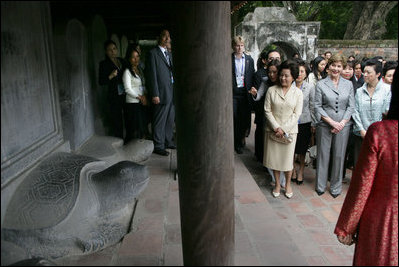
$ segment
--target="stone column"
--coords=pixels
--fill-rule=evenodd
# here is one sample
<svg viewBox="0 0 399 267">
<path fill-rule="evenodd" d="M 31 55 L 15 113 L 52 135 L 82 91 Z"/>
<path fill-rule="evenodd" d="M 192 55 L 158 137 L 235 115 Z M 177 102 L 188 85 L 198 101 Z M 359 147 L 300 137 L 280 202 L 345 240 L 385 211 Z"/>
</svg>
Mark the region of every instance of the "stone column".
<svg viewBox="0 0 399 267">
<path fill-rule="evenodd" d="M 171 33 L 175 75 L 175 95 L 177 142 L 177 154 L 182 240 L 184 265 L 199 265 L 208 266 L 233 265 L 234 257 L 234 175 L 232 85 L 230 11 L 230 2 L 200 1 L 202 2 L 180 2 L 172 6 L 174 12 Z"/>
</svg>

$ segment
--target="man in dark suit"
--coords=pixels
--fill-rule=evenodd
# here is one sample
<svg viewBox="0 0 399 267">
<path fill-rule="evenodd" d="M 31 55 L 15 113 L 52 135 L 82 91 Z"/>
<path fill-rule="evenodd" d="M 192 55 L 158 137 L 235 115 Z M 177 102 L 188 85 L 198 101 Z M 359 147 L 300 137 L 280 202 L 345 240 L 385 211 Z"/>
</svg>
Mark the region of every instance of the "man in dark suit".
<svg viewBox="0 0 399 267">
<path fill-rule="evenodd" d="M 174 84 L 172 69 L 172 54 L 168 51 L 167 47 L 170 47 L 171 38 L 168 30 L 162 30 L 158 39 L 158 46 L 149 51 L 148 57 L 146 61 L 146 85 L 152 101 L 153 111 L 153 118 L 152 122 L 154 147 L 154 153 L 165 156 L 169 156 L 169 152 L 165 150 L 166 148 L 175 149 L 176 147 L 173 140 L 173 128 L 175 117 L 175 113 L 173 101 L 173 82 Z"/>
<path fill-rule="evenodd" d="M 233 88 L 233 103 L 234 135 L 234 143 L 235 151 L 239 154 L 243 153 L 242 149 L 244 145 L 246 131 L 251 122 L 251 107 L 250 102 L 252 99 L 249 92 L 252 86 L 254 73 L 254 61 L 251 56 L 244 54 L 245 47 L 244 44 L 244 39 L 240 36 L 233 37 L 232 46 L 234 52 L 232 55 Z"/>
</svg>

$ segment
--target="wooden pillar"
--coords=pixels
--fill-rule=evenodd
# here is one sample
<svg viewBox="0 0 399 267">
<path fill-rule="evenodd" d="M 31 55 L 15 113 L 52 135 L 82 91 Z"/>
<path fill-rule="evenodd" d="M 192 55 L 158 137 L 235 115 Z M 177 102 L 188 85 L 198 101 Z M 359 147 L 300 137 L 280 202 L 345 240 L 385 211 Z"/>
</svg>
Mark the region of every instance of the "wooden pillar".
<svg viewBox="0 0 399 267">
<path fill-rule="evenodd" d="M 184 265 L 199 265 L 208 266 L 233 265 L 234 257 L 234 172 L 232 86 L 230 1 L 202 1 L 200 2 L 179 2 L 173 5 L 174 11 L 173 25 L 171 33 L 175 75 L 175 94 L 177 145 L 177 157 L 183 253 Z"/>
</svg>

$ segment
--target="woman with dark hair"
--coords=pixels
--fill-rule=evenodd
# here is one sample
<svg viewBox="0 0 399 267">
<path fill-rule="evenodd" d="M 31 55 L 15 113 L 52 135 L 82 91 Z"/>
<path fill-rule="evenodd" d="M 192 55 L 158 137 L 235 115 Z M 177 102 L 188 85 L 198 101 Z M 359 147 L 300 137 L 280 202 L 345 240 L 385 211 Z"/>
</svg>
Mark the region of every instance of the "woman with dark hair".
<svg viewBox="0 0 399 267">
<path fill-rule="evenodd" d="M 255 133 L 255 155 L 258 161 L 263 162 L 264 142 L 264 128 L 266 119 L 264 113 L 264 108 L 265 96 L 267 91 L 269 87 L 275 85 L 278 79 L 277 75 L 280 62 L 279 60 L 273 60 L 269 62 L 266 61 L 266 69 L 263 68 L 267 76 L 263 76 L 257 88 L 256 86 L 258 83 L 257 78 L 255 78 L 254 87 L 252 87 L 250 92 L 252 96 L 254 102 L 255 112 L 255 121 L 256 126 Z M 263 56 L 267 57 L 267 53 Z"/>
<path fill-rule="evenodd" d="M 316 132 L 317 154 L 316 181 L 316 191 L 318 195 L 323 195 L 327 187 L 328 178 L 330 178 L 330 193 L 335 198 L 339 196 L 342 192 L 342 178 L 345 153 L 349 135 L 351 122 L 350 119 L 354 111 L 354 99 L 353 86 L 351 82 L 341 77 L 341 72 L 346 65 L 346 58 L 339 54 L 334 54 L 329 60 L 329 71 L 328 77 L 320 81 L 316 84 L 315 97 Z M 331 175 L 328 174 L 330 160 L 331 162 Z"/>
<path fill-rule="evenodd" d="M 388 61 L 383 65 L 382 78 L 384 83 L 391 85 L 393 80 L 393 75 L 394 77 L 395 70 L 398 65 L 398 62 L 396 61 Z"/>
<path fill-rule="evenodd" d="M 340 243 L 347 245 L 355 244 L 355 251 L 353 261 L 353 266 L 398 266 L 398 126 L 399 110 L 398 95 L 399 75 L 397 66 L 391 88 L 392 99 L 387 116 L 384 120 L 373 123 L 368 129 L 362 145 L 360 155 L 352 176 L 351 182 L 334 231 Z"/>
<path fill-rule="evenodd" d="M 353 124 L 354 124 L 353 117 L 353 115 L 350 120 L 351 120 L 350 130 L 347 147 L 346 149 L 344 163 L 343 177 L 343 182 L 345 183 L 346 171 L 347 167 L 352 169 L 354 165 L 354 155 L 353 157 L 354 143 Z M 346 66 L 341 72 L 341 76 L 345 79 L 351 81 L 354 89 L 354 93 L 356 96 L 356 91 L 355 87 L 356 85 L 356 81 L 354 77 L 354 70 L 355 62 L 353 61 L 348 61 Z"/>
<path fill-rule="evenodd" d="M 310 69 L 305 61 L 301 59 L 297 60 L 299 67 L 299 73 L 298 78 L 294 81 L 295 86 L 301 90 L 303 94 L 303 109 L 298 121 L 298 132 L 297 139 L 295 147 L 295 154 L 298 155 L 299 161 L 299 170 L 297 174 L 295 167 L 295 159 L 294 162 L 294 167 L 292 177 L 293 175 L 292 181 L 296 182 L 300 186 L 303 182 L 303 178 L 305 163 L 305 156 L 309 146 L 311 138 L 312 130 L 315 126 L 314 107 L 314 87 L 306 82 L 305 80 L 310 73 Z"/>
<path fill-rule="evenodd" d="M 138 51 L 132 47 L 129 47 L 126 54 L 126 60 L 130 66 L 125 71 L 123 75 L 123 82 L 126 94 L 126 106 L 125 119 L 126 131 L 125 144 L 134 138 L 144 138 L 148 130 L 148 117 L 146 109 L 147 103 L 145 84 L 144 75 L 142 70 L 139 66 L 140 60 L 140 56 Z"/>
<path fill-rule="evenodd" d="M 365 84 L 358 89 L 355 98 L 355 113 L 352 115 L 355 123 L 353 131 L 355 136 L 354 141 L 354 159 L 355 165 L 359 156 L 360 148 L 369 126 L 374 122 L 382 120 L 383 114 L 388 111 L 391 98 L 391 93 L 390 86 L 382 82 L 381 78 L 382 68 L 382 63 L 377 59 L 372 59 L 365 62 L 364 75 Z"/>
<path fill-rule="evenodd" d="M 126 67 L 124 60 L 118 56 L 118 50 L 115 43 L 111 40 L 104 41 L 105 59 L 99 63 L 99 84 L 102 85 L 107 86 L 107 101 L 105 111 L 105 115 L 110 117 L 108 118 L 110 125 L 109 134 L 123 139 L 123 113 L 125 98 L 125 94 L 123 86 L 122 77 L 124 71 Z"/>
<path fill-rule="evenodd" d="M 325 78 L 327 76 L 326 69 L 327 61 L 324 57 L 320 56 L 319 56 L 315 58 L 312 63 L 312 71 L 309 75 L 307 79 L 307 82 L 312 85 L 315 86 L 318 81 Z"/>
<path fill-rule="evenodd" d="M 354 72 L 355 62 L 353 61 L 347 61 L 347 63 L 346 67 L 342 70 L 341 75 L 343 78 L 352 82 L 354 89 L 354 94 L 356 94 L 356 91 L 355 87 L 356 85 L 356 81 L 354 77 Z"/>
<path fill-rule="evenodd" d="M 294 61 L 290 60 L 286 60 L 280 66 L 278 72 L 278 81 L 277 85 L 270 87 L 266 94 L 264 107 L 266 119 L 265 145 L 263 165 L 272 170 L 276 181 L 272 194 L 275 198 L 279 196 L 281 187 L 280 182 L 280 172 L 283 171 L 286 179 L 285 196 L 290 199 L 293 195 L 290 181 L 293 167 L 293 161 L 288 159 L 293 159 L 296 140 L 296 136 L 298 132 L 298 121 L 299 117 L 302 112 L 303 98 L 303 93 L 292 83 L 298 78 L 299 72 L 298 64 Z"/>
</svg>

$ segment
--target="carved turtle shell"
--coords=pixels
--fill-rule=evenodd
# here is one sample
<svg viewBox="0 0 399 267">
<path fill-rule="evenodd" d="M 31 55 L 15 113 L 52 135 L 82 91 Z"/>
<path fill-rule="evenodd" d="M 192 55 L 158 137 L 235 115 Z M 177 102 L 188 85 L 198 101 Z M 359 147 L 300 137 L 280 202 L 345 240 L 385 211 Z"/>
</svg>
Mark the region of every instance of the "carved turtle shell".
<svg viewBox="0 0 399 267">
<path fill-rule="evenodd" d="M 91 157 L 60 152 L 54 154 L 45 160 L 34 169 L 24 180 L 18 187 L 8 205 L 3 227 L 10 229 L 26 230 L 47 228 L 56 225 L 66 218 L 75 204 L 79 190 L 80 180 L 80 170 L 88 163 L 99 160 Z"/>
</svg>

